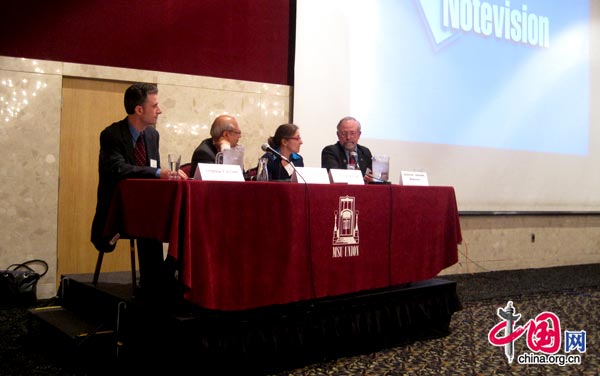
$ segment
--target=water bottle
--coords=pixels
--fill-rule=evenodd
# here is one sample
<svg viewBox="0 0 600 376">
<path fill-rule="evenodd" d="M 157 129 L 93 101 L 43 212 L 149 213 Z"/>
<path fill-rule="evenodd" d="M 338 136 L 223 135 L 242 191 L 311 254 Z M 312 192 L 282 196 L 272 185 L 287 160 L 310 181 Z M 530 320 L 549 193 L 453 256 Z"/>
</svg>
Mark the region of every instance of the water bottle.
<svg viewBox="0 0 600 376">
<path fill-rule="evenodd" d="M 268 169 L 267 170 L 268 159 L 266 158 L 259 158 L 256 179 L 258 181 L 267 181 L 269 180 Z"/>
</svg>

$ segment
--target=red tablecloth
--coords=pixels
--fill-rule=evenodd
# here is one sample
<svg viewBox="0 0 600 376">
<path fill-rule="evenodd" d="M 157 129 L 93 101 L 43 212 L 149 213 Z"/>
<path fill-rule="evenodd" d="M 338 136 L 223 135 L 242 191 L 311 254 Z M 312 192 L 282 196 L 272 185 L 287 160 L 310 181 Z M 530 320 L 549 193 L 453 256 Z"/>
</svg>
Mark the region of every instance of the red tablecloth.
<svg viewBox="0 0 600 376">
<path fill-rule="evenodd" d="M 169 242 L 169 254 L 181 261 L 181 281 L 189 288 L 185 298 L 197 305 L 212 309 L 239 310 L 367 290 L 432 278 L 445 268 L 457 262 L 457 244 L 462 241 L 454 191 L 452 187 L 405 187 L 393 185 L 356 186 L 350 185 L 310 185 L 268 182 L 219 182 L 140 180 L 126 180 L 120 183 L 111 210 L 109 233 L 119 232 L 125 237 L 144 237 Z"/>
</svg>

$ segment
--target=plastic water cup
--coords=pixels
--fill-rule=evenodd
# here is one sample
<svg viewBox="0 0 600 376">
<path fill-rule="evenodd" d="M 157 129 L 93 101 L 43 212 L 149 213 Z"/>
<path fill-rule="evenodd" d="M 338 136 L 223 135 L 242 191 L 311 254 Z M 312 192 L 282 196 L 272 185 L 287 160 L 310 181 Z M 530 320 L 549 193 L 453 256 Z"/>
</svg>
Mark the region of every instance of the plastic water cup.
<svg viewBox="0 0 600 376">
<path fill-rule="evenodd" d="M 373 177 L 380 180 L 387 181 L 389 177 L 389 156 L 385 155 L 375 155 L 372 160 L 372 169 Z"/>
</svg>

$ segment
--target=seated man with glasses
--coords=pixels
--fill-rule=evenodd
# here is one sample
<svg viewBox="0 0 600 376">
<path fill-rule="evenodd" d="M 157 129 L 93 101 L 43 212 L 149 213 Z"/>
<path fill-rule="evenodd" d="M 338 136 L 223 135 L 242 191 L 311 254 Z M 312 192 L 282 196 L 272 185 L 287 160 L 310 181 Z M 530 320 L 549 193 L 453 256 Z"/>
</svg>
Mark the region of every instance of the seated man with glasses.
<svg viewBox="0 0 600 376">
<path fill-rule="evenodd" d="M 361 125 L 359 121 L 352 117 L 344 117 L 337 123 L 337 131 L 338 143 L 327 146 L 322 150 L 321 161 L 321 167 L 329 169 L 359 169 L 362 173 L 366 182 L 372 181 L 372 176 L 365 173 L 367 169 L 372 170 L 372 153 L 367 147 L 357 144 L 361 134 Z"/>
<path fill-rule="evenodd" d="M 203 140 L 195 150 L 191 160 L 191 164 L 190 177 L 194 176 L 195 171 L 198 163 L 207 163 L 212 164 L 216 163 L 216 158 L 217 154 L 225 149 L 236 147 L 241 136 L 241 131 L 235 118 L 229 115 L 221 115 L 213 120 L 210 132 L 211 137 Z"/>
<path fill-rule="evenodd" d="M 303 143 L 302 139 L 299 132 L 299 127 L 294 124 L 282 124 L 277 129 L 274 135 L 268 139 L 269 146 L 286 158 L 296 167 L 304 167 L 303 158 L 299 155 L 300 147 Z M 267 169 L 270 180 L 290 180 L 294 171 L 293 167 L 273 153 L 267 152 L 260 158 L 268 158 Z"/>
</svg>

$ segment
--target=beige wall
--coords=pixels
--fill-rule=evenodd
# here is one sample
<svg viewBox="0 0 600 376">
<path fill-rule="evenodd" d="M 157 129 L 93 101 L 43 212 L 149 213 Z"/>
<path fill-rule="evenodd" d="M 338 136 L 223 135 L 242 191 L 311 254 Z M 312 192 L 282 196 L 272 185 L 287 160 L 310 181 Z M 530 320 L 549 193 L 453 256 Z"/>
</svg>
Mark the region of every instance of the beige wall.
<svg viewBox="0 0 600 376">
<path fill-rule="evenodd" d="M 245 162 L 247 167 L 255 165 L 261 153 L 259 147 L 278 125 L 289 120 L 291 88 L 286 86 L 166 73 L 23 59 L 0 57 L 0 173 L 0 223 L 0 269 L 33 258 L 42 258 L 50 263 L 50 272 L 39 283 L 38 297 L 43 298 L 54 296 L 56 291 L 58 187 L 59 183 L 59 154 L 62 76 L 113 80 L 157 82 L 163 113 L 157 126 L 161 136 L 161 153 L 163 160 L 170 151 L 182 154 L 182 162 L 188 162 L 194 149 L 201 140 L 207 137 L 210 124 L 216 115 L 227 112 L 237 117 L 243 132 L 242 144 L 246 145 Z M 600 262 L 600 216 L 545 216 L 527 217 L 511 216 L 507 217 L 461 217 L 464 241 L 459 250 L 459 263 L 443 273 L 470 273 L 494 270 L 530 268 Z M 531 242 L 531 233 L 536 235 L 536 242 Z"/>
<path fill-rule="evenodd" d="M 596 263 L 600 263 L 600 216 L 568 215 L 551 216 L 461 216 L 461 225 L 463 242 L 459 247 L 459 262 L 446 270 L 442 274 L 459 274 L 503 270 L 522 269 Z"/>
<path fill-rule="evenodd" d="M 35 258 L 46 260 L 50 267 L 49 272 L 38 285 L 40 290 L 37 296 L 44 297 L 53 295 L 55 282 L 57 226 L 57 204 L 58 200 L 61 91 L 61 76 L 55 72 L 59 67 L 55 64 L 35 64 L 31 61 L 0 58 L 0 235 L 0 269 L 4 269 L 11 264 Z M 52 74 L 44 73 L 52 70 Z"/>
<path fill-rule="evenodd" d="M 38 297 L 45 298 L 56 295 L 58 194 L 59 184 L 59 156 L 69 150 L 60 150 L 61 97 L 63 77 L 73 77 L 130 82 L 141 81 L 158 83 L 162 112 L 157 127 L 160 133 L 161 165 L 167 166 L 166 156 L 170 151 L 182 154 L 182 163 L 189 162 L 194 149 L 204 138 L 209 137 L 209 129 L 213 119 L 219 114 L 228 113 L 236 116 L 243 132 L 241 143 L 246 145 L 245 164 L 247 168 L 254 166 L 262 152 L 259 147 L 278 125 L 287 122 L 289 118 L 290 90 L 288 86 L 156 72 L 4 57 L 0 57 L 0 171 L 0 222 L 0 270 L 12 264 L 35 258 L 46 260 L 50 266 L 49 273 L 38 283 Z M 126 117 L 123 109 L 123 115 L 113 121 Z"/>
</svg>

